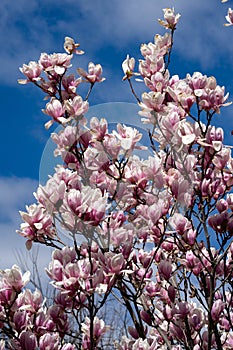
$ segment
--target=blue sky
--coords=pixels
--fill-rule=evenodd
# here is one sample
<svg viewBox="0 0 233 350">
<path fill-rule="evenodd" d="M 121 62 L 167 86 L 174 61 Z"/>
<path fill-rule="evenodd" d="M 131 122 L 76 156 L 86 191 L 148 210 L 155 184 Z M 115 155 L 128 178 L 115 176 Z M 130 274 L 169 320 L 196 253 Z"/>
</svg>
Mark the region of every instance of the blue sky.
<svg viewBox="0 0 233 350">
<path fill-rule="evenodd" d="M 31 60 L 38 60 L 41 52 L 63 52 L 64 36 L 70 36 L 80 43 L 85 55 L 77 57 L 73 62 L 74 68 L 79 67 L 86 68 L 89 61 L 102 64 L 106 81 L 95 87 L 90 100 L 91 106 L 107 102 L 134 102 L 126 82 L 122 82 L 121 64 L 128 53 L 137 59 L 141 58 L 139 49 L 141 43 L 152 41 L 155 33 L 163 34 L 163 29 L 157 24 L 157 18 L 162 18 L 162 9 L 166 7 L 174 7 L 182 16 L 175 34 L 175 41 L 170 70 L 171 74 L 179 74 L 181 78 L 196 71 L 216 76 L 219 85 L 224 85 L 230 93 L 230 100 L 233 100 L 233 47 L 232 43 L 233 28 L 223 26 L 228 6 L 233 8 L 233 1 L 223 4 L 218 0 L 143 0 L 66 0 L 20 0 L 14 1 L 0 0 L 0 43 L 1 47 L 0 66 L 1 123 L 0 172 L 0 233 L 2 241 L 0 248 L 0 268 L 4 268 L 14 263 L 14 249 L 24 249 L 24 240 L 15 234 L 20 222 L 18 210 L 24 210 L 25 204 L 33 202 L 32 192 L 37 188 L 41 156 L 50 132 L 44 130 L 44 123 L 48 120 L 41 110 L 45 104 L 42 94 L 31 85 L 23 86 L 17 84 L 17 78 L 23 78 L 18 68 Z M 233 106 L 224 109 L 221 115 L 216 118 L 216 124 L 224 127 L 227 144 L 233 143 L 229 132 L 233 129 Z M 139 92 L 143 88 L 138 86 Z"/>
</svg>

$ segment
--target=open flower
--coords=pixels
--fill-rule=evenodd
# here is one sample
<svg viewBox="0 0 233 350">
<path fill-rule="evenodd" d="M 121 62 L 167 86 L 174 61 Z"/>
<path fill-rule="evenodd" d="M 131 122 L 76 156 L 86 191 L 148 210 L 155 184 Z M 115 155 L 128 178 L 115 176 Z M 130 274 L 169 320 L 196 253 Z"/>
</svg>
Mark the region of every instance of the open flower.
<svg viewBox="0 0 233 350">
<path fill-rule="evenodd" d="M 78 55 L 84 54 L 84 51 L 82 50 L 77 50 L 77 49 L 80 45 L 79 43 L 75 43 L 74 39 L 71 39 L 73 38 L 67 36 L 66 38 L 65 36 L 64 47 L 65 51 L 69 54 L 74 54 L 72 53 L 80 54 Z"/>
<path fill-rule="evenodd" d="M 28 78 L 26 79 L 20 79 L 19 78 L 18 83 L 23 84 L 25 84 L 31 81 L 37 81 L 41 79 L 40 76 L 42 71 L 42 67 L 38 63 L 34 61 L 30 61 L 27 66 L 25 63 L 24 65 L 18 69 Z"/>
<path fill-rule="evenodd" d="M 43 67 L 44 72 L 49 72 L 50 76 L 55 76 L 56 74 L 61 75 L 63 75 L 67 69 L 67 68 L 71 67 L 70 60 L 71 62 L 72 56 L 73 55 L 68 55 L 64 53 L 54 53 L 50 55 L 46 53 L 42 53 L 39 60 L 39 64 Z"/>
<path fill-rule="evenodd" d="M 48 129 L 53 123 L 55 121 L 59 123 L 63 123 L 67 121 L 68 120 L 64 117 L 65 109 L 59 100 L 55 98 L 51 98 L 50 102 L 46 104 L 46 109 L 42 110 L 44 113 L 52 117 L 54 119 L 52 120 L 51 120 L 45 124 L 45 128 Z"/>
<path fill-rule="evenodd" d="M 78 70 L 79 75 L 83 77 L 85 81 L 89 82 L 93 84 L 97 82 L 101 82 L 105 80 L 106 79 L 102 77 L 102 66 L 99 64 L 95 64 L 91 62 L 88 64 L 88 72 L 87 72 L 81 68 L 78 68 L 77 72 Z"/>
<path fill-rule="evenodd" d="M 3 278 L 6 284 L 18 291 L 19 291 L 29 282 L 30 278 L 30 272 L 28 271 L 23 274 L 22 273 L 20 269 L 17 265 L 13 265 L 11 269 L 7 269 L 3 271 L 0 271 L 0 274 Z"/>
<path fill-rule="evenodd" d="M 65 102 L 65 107 L 70 116 L 75 118 L 76 117 L 80 117 L 88 111 L 88 109 L 89 105 L 87 101 L 83 101 L 82 97 L 78 95 L 79 96 L 75 96 L 73 99 L 67 100 Z"/>
<path fill-rule="evenodd" d="M 97 345 L 101 337 L 105 332 L 109 330 L 109 327 L 105 325 L 104 321 L 95 316 L 93 320 L 93 337 L 95 345 Z M 82 349 L 86 350 L 89 349 L 90 349 L 90 335 L 91 337 L 90 330 L 90 320 L 87 316 L 84 321 L 81 325 L 83 334 L 82 345 Z"/>
<path fill-rule="evenodd" d="M 175 14 L 174 9 L 175 8 L 165 8 L 164 10 L 163 8 L 164 14 L 164 20 L 158 20 L 159 24 L 168 29 L 170 29 L 174 30 L 176 28 L 176 24 L 177 24 L 179 19 L 181 15 L 179 14 Z"/>
</svg>

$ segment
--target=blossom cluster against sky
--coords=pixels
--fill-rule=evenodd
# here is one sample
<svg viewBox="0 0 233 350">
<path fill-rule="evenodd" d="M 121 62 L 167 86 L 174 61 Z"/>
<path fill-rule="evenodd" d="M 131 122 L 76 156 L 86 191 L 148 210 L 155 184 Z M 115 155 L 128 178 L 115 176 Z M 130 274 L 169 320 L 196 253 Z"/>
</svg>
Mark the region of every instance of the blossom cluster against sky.
<svg viewBox="0 0 233 350">
<path fill-rule="evenodd" d="M 172 7 L 182 15 L 175 35 L 170 72 L 183 77 L 188 73 L 199 71 L 204 74 L 216 76 L 219 85 L 224 85 L 230 93 L 230 101 L 233 97 L 233 48 L 232 43 L 233 29 L 223 26 L 228 7 L 233 6 L 233 1 L 229 0 L 225 5 L 219 0 L 143 0 L 95 0 L 56 0 L 20 0 L 16 1 L 0 0 L 0 43 L 1 47 L 0 64 L 1 127 L 0 168 L 0 233 L 2 241 L 0 252 L 0 267 L 5 268 L 14 262 L 14 250 L 19 247 L 24 250 L 24 241 L 15 234 L 20 222 L 18 210 L 24 210 L 25 204 L 33 202 L 32 192 L 37 188 L 41 156 L 50 132 L 44 130 L 44 124 L 48 119 L 41 111 L 45 104 L 42 94 L 31 85 L 23 86 L 17 84 L 17 79 L 22 78 L 18 68 L 31 60 L 38 60 L 41 52 L 63 52 L 64 36 L 70 36 L 80 43 L 85 55 L 77 57 L 73 64 L 86 69 L 89 61 L 102 64 L 106 81 L 95 87 L 89 103 L 95 105 L 107 102 L 134 102 L 126 82 L 122 82 L 121 64 L 128 53 L 136 59 L 140 59 L 140 44 L 152 41 L 156 33 L 164 34 L 156 19 L 163 17 L 162 8 Z M 232 143 L 231 132 L 233 125 L 232 117 L 233 106 L 224 109 L 221 115 L 216 117 L 216 124 L 224 127 L 227 143 Z M 142 86 L 135 83 L 135 89 L 142 92 Z"/>
</svg>

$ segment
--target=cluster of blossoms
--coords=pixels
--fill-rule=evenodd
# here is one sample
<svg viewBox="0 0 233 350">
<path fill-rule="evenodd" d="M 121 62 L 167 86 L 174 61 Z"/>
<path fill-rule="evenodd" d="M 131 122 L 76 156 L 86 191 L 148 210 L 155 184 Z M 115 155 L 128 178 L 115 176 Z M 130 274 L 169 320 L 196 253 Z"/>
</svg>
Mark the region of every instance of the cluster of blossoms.
<svg viewBox="0 0 233 350">
<path fill-rule="evenodd" d="M 1 272 L 0 289 L 0 315 L 1 329 L 6 336 L 10 338 L 8 345 L 11 349 L 34 350 L 39 349 L 44 350 L 48 349 L 59 350 L 75 350 L 74 344 L 64 342 L 64 337 L 69 327 L 68 317 L 63 306 L 59 301 L 58 297 L 53 305 L 46 307 L 41 292 L 36 290 L 32 293 L 30 289 L 24 289 L 25 285 L 29 282 L 30 275 L 27 271 L 23 276 L 18 266 L 14 265 L 11 269 L 7 269 Z M 5 349 L 4 342 L 2 338 L 0 349 Z"/>
<path fill-rule="evenodd" d="M 88 106 L 87 97 L 84 101 L 76 91 L 77 87 L 84 81 L 91 83 L 91 90 L 95 83 L 104 81 L 102 74 L 102 68 L 100 64 L 89 63 L 87 72 L 79 67 L 78 71 L 80 78 L 75 78 L 74 73 L 68 76 L 66 75 L 67 69 L 71 67 L 71 61 L 73 57 L 73 53 L 82 54 L 85 52 L 75 49 L 80 46 L 74 42 L 72 38 L 66 37 L 65 39 L 64 48 L 67 53 L 56 53 L 52 54 L 42 53 L 38 62 L 34 61 L 30 61 L 28 65 L 24 64 L 19 70 L 26 76 L 26 79 L 20 79 L 17 81 L 21 84 L 32 82 L 50 97 L 50 101 L 46 105 L 44 113 L 50 116 L 52 119 L 44 125 L 48 128 L 55 122 L 65 125 L 73 120 L 77 120 L 88 111 Z"/>
<path fill-rule="evenodd" d="M 230 192 L 233 184 L 233 165 L 230 148 L 224 145 L 224 134 L 222 129 L 211 125 L 213 119 L 227 103 L 228 95 L 215 79 L 196 72 L 181 79 L 177 75 L 171 76 L 168 70 L 172 52 L 174 32 L 180 17 L 173 9 L 164 9 L 164 19 L 158 22 L 168 31 L 164 36 L 156 35 L 153 42 L 140 46 L 143 59 L 139 61 L 138 71 L 134 71 L 136 61 L 128 55 L 122 66 L 124 73 L 123 79 L 128 81 L 141 109 L 142 121 L 153 126 L 148 136 L 152 153 L 147 159 L 142 159 L 134 153 L 145 148 L 138 143 L 143 136 L 134 128 L 120 123 L 115 130 L 109 131 L 107 120 L 94 117 L 89 122 L 84 116 L 88 109 L 88 100 L 94 84 L 103 81 L 101 66 L 90 63 L 87 72 L 79 68 L 80 79 L 66 74 L 74 54 L 82 54 L 74 40 L 66 36 L 64 47 L 67 53 L 49 55 L 43 52 L 38 62 L 31 62 L 20 69 L 27 76 L 21 83 L 35 83 L 50 99 L 43 111 L 52 118 L 45 127 L 55 122 L 61 125 L 61 130 L 51 136 L 56 145 L 55 156 L 61 156 L 64 165 L 58 165 L 44 186 L 40 185 L 35 193 L 36 203 L 26 207 L 26 212 L 20 212 L 23 222 L 17 233 L 26 238 L 28 250 L 36 242 L 55 248 L 51 262 L 46 270 L 54 290 L 54 301 L 49 306 L 39 291 L 32 292 L 24 288 L 29 277 L 27 273 L 23 276 L 17 266 L 1 272 L 0 309 L 0 331 L 12 349 L 85 350 L 109 349 L 128 350 L 134 349 L 151 350 L 161 349 L 228 350 L 233 349 L 233 269 L 233 227 L 232 222 L 233 198 Z M 108 317 L 103 315 L 103 309 L 112 296 L 116 305 L 124 305 L 129 323 L 121 334 L 121 339 L 115 337 Z M 133 76 L 140 76 L 147 89 L 139 100 L 132 86 Z M 84 100 L 78 93 L 78 85 L 88 81 L 90 88 Z M 0 349 L 4 350 L 4 342 L 0 341 Z M 125 326 L 124 321 L 118 327 Z"/>
</svg>

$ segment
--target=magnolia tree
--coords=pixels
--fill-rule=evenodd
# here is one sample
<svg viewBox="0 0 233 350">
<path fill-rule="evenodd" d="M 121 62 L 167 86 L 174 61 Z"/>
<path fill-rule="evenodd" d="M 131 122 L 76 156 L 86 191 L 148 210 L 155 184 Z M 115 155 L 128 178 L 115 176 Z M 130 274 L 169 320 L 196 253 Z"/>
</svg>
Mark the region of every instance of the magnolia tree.
<svg viewBox="0 0 233 350">
<path fill-rule="evenodd" d="M 63 161 L 49 178 L 45 186 L 40 185 L 35 193 L 36 203 L 29 206 L 21 214 L 23 222 L 18 233 L 25 238 L 28 250 L 35 243 L 54 248 L 50 264 L 46 269 L 54 291 L 54 299 L 49 303 L 43 299 L 41 291 L 25 288 L 31 276 L 28 271 L 23 274 L 17 265 L 1 272 L 0 287 L 0 349 L 31 350 L 115 349 L 122 350 L 139 349 L 144 350 L 167 349 L 172 350 L 233 349 L 233 241 L 233 196 L 231 192 L 233 184 L 233 163 L 230 147 L 225 145 L 223 130 L 213 125 L 215 118 L 227 104 L 228 95 L 215 79 L 198 72 L 187 74 L 184 79 L 169 74 L 169 66 L 173 44 L 173 37 L 180 15 L 174 13 L 174 9 L 164 9 L 164 19 L 158 22 L 167 30 L 164 36 L 156 35 L 153 42 L 141 45 L 142 58 L 139 62 L 138 72 L 134 72 L 135 60 L 128 56 L 123 63 L 124 79 L 129 82 L 131 90 L 137 99 L 143 122 L 151 126 L 148 137 L 151 154 L 147 159 L 141 159 L 138 154 L 146 147 L 139 143 L 142 135 L 134 128 L 119 123 L 116 130 L 109 131 L 107 120 L 94 117 L 89 121 L 84 117 L 89 107 L 88 99 L 94 85 L 103 81 L 101 65 L 89 63 L 88 70 L 78 69 L 79 78 L 68 74 L 73 56 L 82 53 L 72 38 L 66 37 L 64 47 L 66 53 L 42 54 L 38 62 L 33 61 L 19 69 L 27 77 L 19 83 L 32 83 L 45 93 L 48 100 L 44 112 L 51 118 L 45 125 L 48 129 L 52 123 L 60 124 L 61 130 L 50 135 L 56 145 L 55 156 L 60 155 Z M 114 337 L 114 316 L 111 305 L 126 315 L 125 324 L 118 316 L 119 326 L 127 328 Z M 140 100 L 133 87 L 132 79 L 138 75 L 146 86 Z M 82 98 L 78 91 L 83 82 L 89 83 L 88 95 Z M 230 26 L 233 20 L 233 12 L 230 8 L 226 18 Z M 80 234 L 83 240 L 80 244 Z"/>
</svg>

